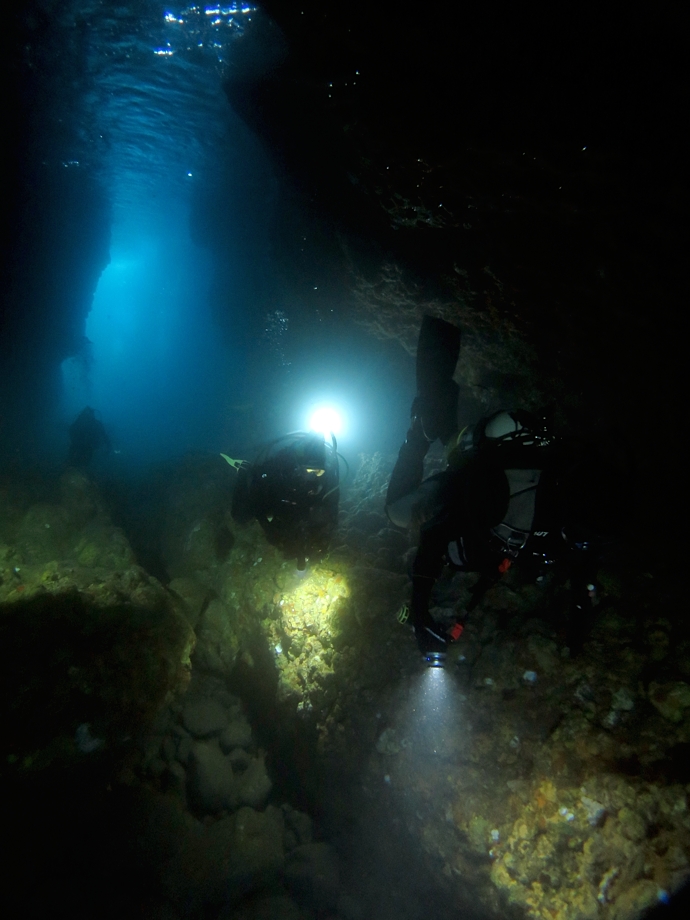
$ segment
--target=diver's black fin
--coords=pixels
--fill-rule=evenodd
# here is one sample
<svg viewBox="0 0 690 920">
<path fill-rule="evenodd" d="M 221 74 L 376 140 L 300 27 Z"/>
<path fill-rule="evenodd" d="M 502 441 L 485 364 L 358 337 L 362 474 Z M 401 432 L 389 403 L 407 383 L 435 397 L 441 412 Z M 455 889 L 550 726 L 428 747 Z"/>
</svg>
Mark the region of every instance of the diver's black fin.
<svg viewBox="0 0 690 920">
<path fill-rule="evenodd" d="M 423 318 L 418 340 L 416 366 L 417 391 L 420 396 L 431 388 L 435 388 L 441 381 L 452 380 L 460 353 L 461 333 L 459 328 L 439 318 L 426 315 Z"/>
<path fill-rule="evenodd" d="M 457 327 L 441 319 L 427 315 L 423 319 L 419 335 L 416 364 L 417 394 L 416 412 L 420 414 L 425 435 L 431 442 L 439 437 L 445 444 L 456 428 L 458 387 L 452 379 L 460 353 L 461 333 Z"/>
</svg>

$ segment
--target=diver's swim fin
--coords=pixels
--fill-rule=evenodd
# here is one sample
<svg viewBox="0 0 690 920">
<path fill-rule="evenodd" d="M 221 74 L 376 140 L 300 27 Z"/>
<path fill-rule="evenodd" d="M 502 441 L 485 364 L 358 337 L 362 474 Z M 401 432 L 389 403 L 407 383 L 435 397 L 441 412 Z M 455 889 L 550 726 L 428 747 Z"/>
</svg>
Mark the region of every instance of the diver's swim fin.
<svg viewBox="0 0 690 920">
<path fill-rule="evenodd" d="M 439 318 L 426 315 L 423 318 L 418 340 L 416 366 L 417 391 L 420 396 L 430 388 L 434 388 L 442 381 L 452 380 L 460 353 L 461 333 L 457 327 Z"/>
<path fill-rule="evenodd" d="M 420 416 L 425 435 L 430 442 L 439 437 L 445 444 L 456 428 L 458 387 L 452 379 L 460 353 L 461 333 L 457 327 L 439 318 L 424 315 L 419 335 L 416 364 L 417 398 L 413 413 Z"/>
<path fill-rule="evenodd" d="M 224 458 L 228 464 L 238 471 L 247 465 L 247 461 L 243 460 L 236 460 L 232 458 L 225 454 L 221 453 L 220 456 Z"/>
</svg>

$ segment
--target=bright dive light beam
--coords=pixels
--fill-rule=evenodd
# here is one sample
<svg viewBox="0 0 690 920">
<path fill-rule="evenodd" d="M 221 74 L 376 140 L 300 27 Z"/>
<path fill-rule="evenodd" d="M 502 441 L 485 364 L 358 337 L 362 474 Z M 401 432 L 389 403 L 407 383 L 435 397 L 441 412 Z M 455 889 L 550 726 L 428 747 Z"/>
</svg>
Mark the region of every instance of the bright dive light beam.
<svg viewBox="0 0 690 920">
<path fill-rule="evenodd" d="M 339 437 L 342 431 L 342 420 L 340 415 L 333 407 L 324 406 L 316 409 L 312 414 L 310 418 L 309 425 L 310 430 L 321 433 L 326 437 L 332 433 Z"/>
</svg>

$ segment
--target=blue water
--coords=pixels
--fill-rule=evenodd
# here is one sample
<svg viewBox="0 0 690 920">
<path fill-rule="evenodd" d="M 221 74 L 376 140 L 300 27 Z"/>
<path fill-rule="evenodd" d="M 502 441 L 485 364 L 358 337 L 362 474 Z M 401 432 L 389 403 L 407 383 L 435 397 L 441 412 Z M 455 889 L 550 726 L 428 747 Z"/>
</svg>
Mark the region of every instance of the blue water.
<svg viewBox="0 0 690 920">
<path fill-rule="evenodd" d="M 358 451 L 396 447 L 412 396 L 410 360 L 393 344 L 384 345 L 358 331 L 344 334 L 336 316 L 346 315 L 349 292 L 332 283 L 329 266 L 320 254 L 304 256 L 303 276 L 286 280 L 275 229 L 296 199 L 273 156 L 232 109 L 223 88 L 228 76 L 255 77 L 273 66 L 284 55 L 283 38 L 266 16 L 248 5 L 164 7 L 148 0 L 117 6 L 74 2 L 63 11 L 63 35 L 77 31 L 84 46 L 77 105 L 60 113 L 72 126 L 70 145 L 52 148 L 64 168 L 97 178 L 111 207 L 110 263 L 101 273 L 84 330 L 84 348 L 62 364 L 62 395 L 58 425 L 64 442 L 57 454 L 65 451 L 69 424 L 86 404 L 92 406 L 109 433 L 118 463 L 145 463 L 193 450 L 236 453 L 307 424 L 316 405 L 332 404 L 343 417 L 342 448 L 354 459 Z"/>
<path fill-rule="evenodd" d="M 93 406 L 108 430 L 118 455 L 139 462 L 190 449 L 220 450 L 236 436 L 237 413 L 232 408 L 246 402 L 246 315 L 250 308 L 246 276 L 226 281 L 221 297 L 214 285 L 218 271 L 217 254 L 193 239 L 192 212 L 200 196 L 238 196 L 232 188 L 232 171 L 239 186 L 257 173 L 270 183 L 269 163 L 229 107 L 221 85 L 235 47 L 251 28 L 252 12 L 248 6 L 227 4 L 220 13 L 209 14 L 216 6 L 167 8 L 149 2 L 116 7 L 74 5 L 85 25 L 89 89 L 74 117 L 80 121 L 78 148 L 66 155 L 64 168 L 88 170 L 98 175 L 112 207 L 110 263 L 100 277 L 84 332 L 89 342 L 83 353 L 63 363 L 62 429 L 87 403 Z M 251 224 L 255 218 L 238 207 L 234 218 L 238 224 Z M 249 231 L 260 235 L 272 216 L 263 208 L 259 227 Z"/>
</svg>

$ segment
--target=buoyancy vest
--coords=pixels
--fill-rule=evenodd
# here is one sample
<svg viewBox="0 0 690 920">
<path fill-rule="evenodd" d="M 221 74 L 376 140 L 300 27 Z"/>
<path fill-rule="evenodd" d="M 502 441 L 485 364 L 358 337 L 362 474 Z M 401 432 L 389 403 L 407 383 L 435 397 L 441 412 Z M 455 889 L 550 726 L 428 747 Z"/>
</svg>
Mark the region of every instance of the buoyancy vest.
<svg viewBox="0 0 690 920">
<path fill-rule="evenodd" d="M 462 475 L 463 468 L 470 462 L 488 466 L 497 472 L 501 471 L 507 482 L 507 505 L 501 521 L 490 526 L 488 538 L 495 555 L 514 560 L 525 547 L 534 532 L 537 509 L 537 495 L 544 470 L 550 466 L 553 439 L 539 420 L 526 413 L 510 413 L 503 409 L 469 429 L 464 429 L 452 444 L 448 457 L 448 466 Z M 462 538 L 449 542 L 447 555 L 451 562 L 460 566 L 468 564 L 468 550 Z M 540 537 L 547 533 L 542 530 Z"/>
</svg>

